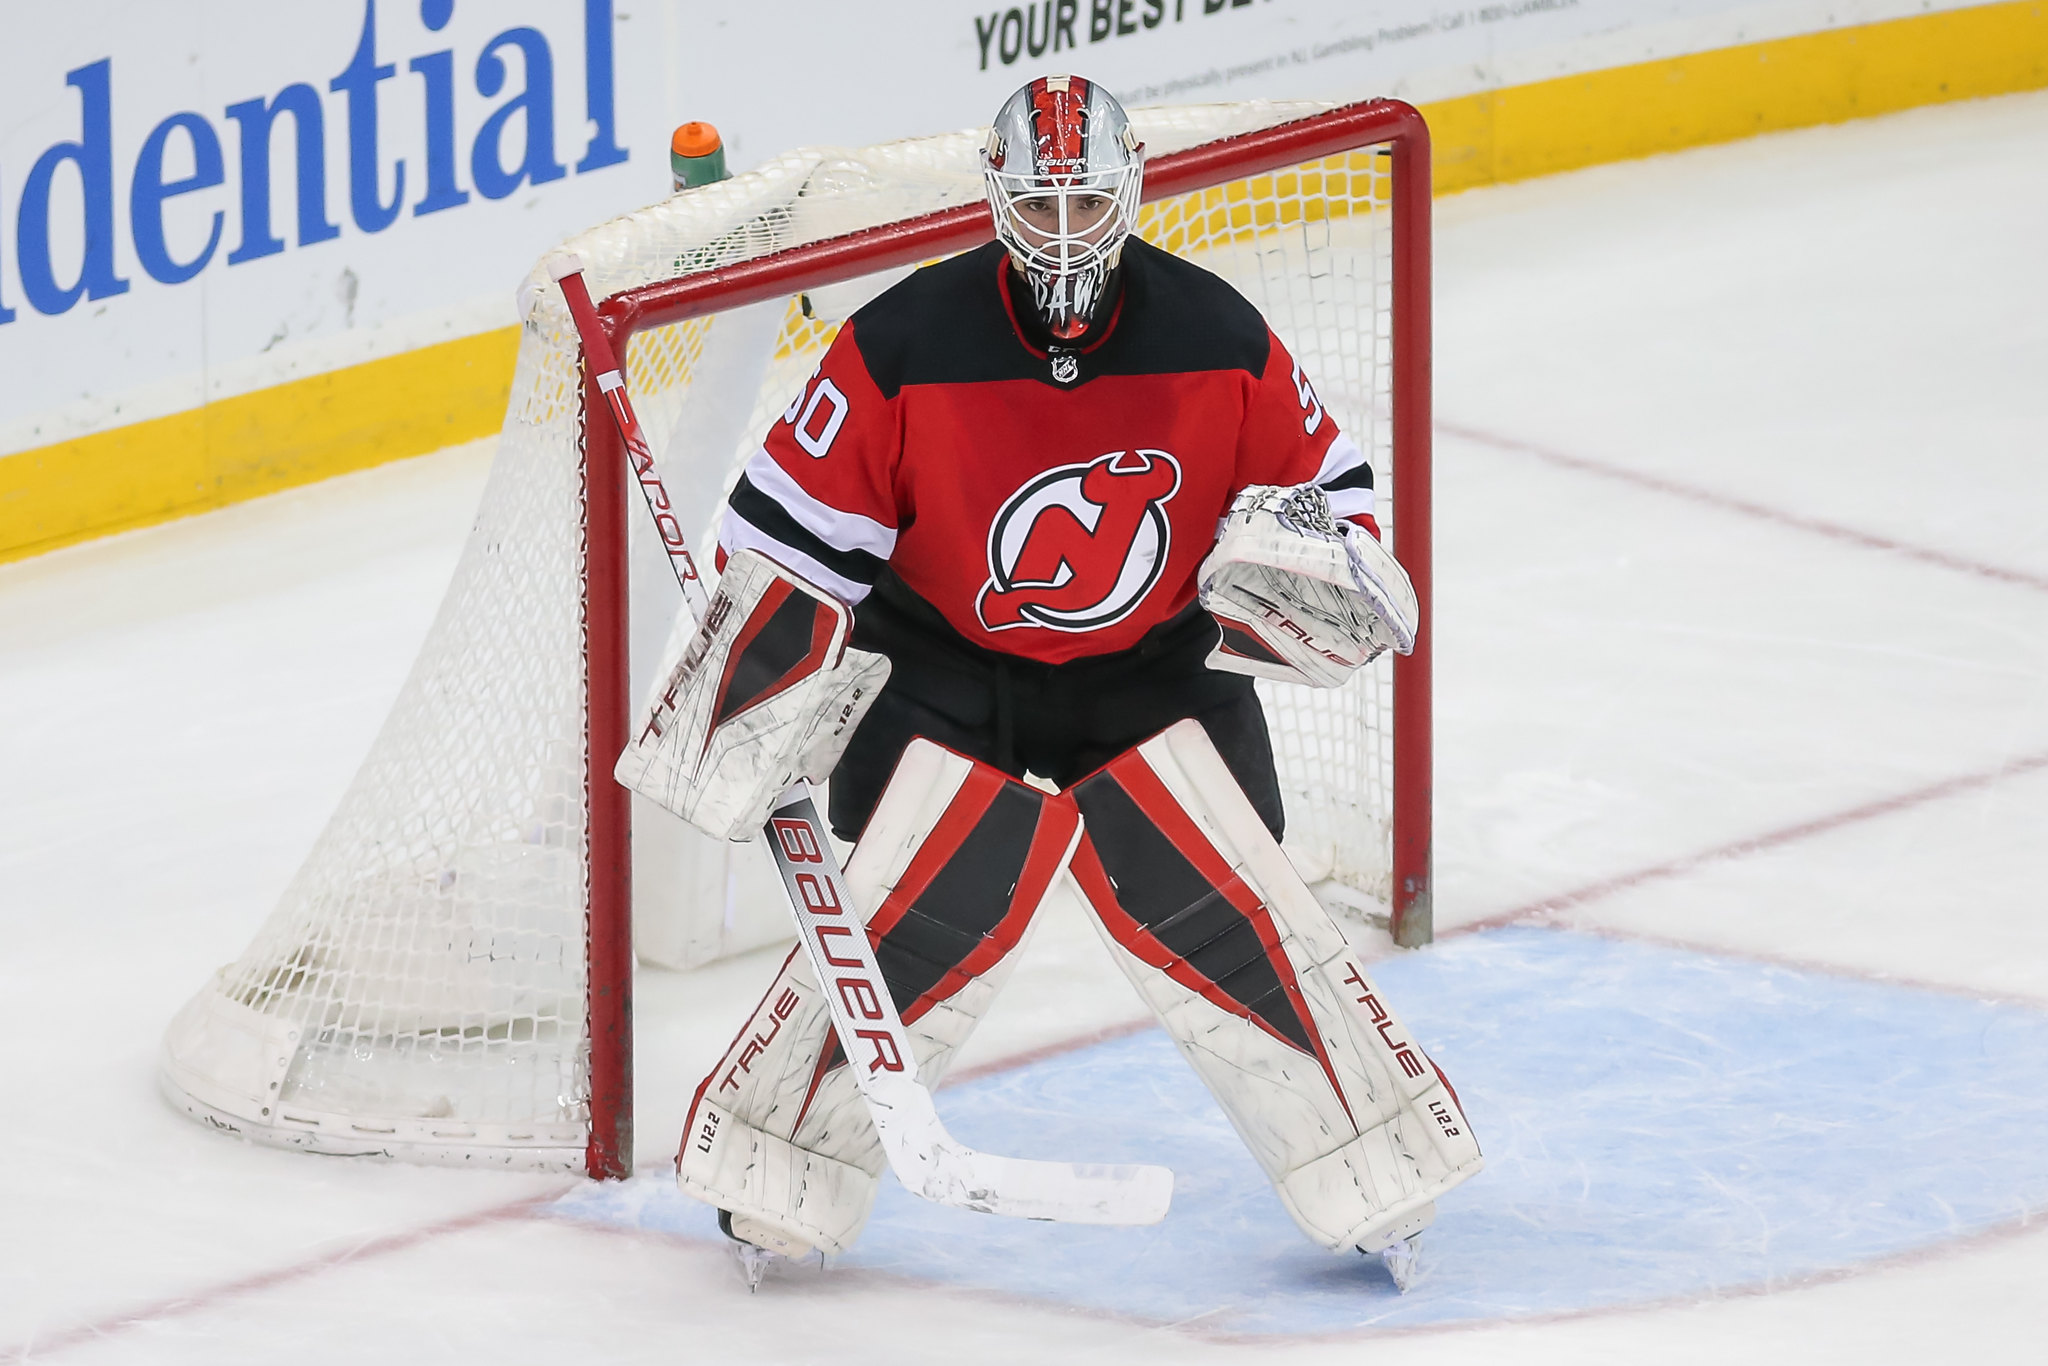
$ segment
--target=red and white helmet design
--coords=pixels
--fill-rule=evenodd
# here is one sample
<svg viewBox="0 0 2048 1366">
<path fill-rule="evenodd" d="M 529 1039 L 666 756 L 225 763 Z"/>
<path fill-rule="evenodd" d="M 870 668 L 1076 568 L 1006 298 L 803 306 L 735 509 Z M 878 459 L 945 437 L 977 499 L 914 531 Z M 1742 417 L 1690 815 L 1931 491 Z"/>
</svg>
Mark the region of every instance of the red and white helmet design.
<svg viewBox="0 0 2048 1366">
<path fill-rule="evenodd" d="M 1143 151 L 1118 100 L 1097 84 L 1078 76 L 1048 76 L 1034 80 L 1011 95 L 997 114 L 982 155 L 987 191 L 997 235 L 1032 288 L 1037 310 L 1056 338 L 1073 339 L 1085 332 L 1103 298 L 1109 276 L 1136 221 L 1142 183 Z"/>
</svg>

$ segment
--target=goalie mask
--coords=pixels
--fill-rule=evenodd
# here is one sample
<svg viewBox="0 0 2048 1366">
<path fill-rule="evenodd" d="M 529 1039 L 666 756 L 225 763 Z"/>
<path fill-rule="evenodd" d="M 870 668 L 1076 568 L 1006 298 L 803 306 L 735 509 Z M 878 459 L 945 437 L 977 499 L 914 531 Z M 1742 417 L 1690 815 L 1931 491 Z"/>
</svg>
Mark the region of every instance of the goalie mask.
<svg viewBox="0 0 2048 1366">
<path fill-rule="evenodd" d="M 1135 224 L 1142 180 L 1143 151 L 1118 100 L 1095 83 L 1076 76 L 1049 76 L 1034 80 L 1010 96 L 996 116 L 982 157 L 994 228 L 1020 274 L 1030 284 L 1037 313 L 1056 339 L 1071 340 L 1082 336 L 1100 308 L 1123 245 Z"/>
</svg>

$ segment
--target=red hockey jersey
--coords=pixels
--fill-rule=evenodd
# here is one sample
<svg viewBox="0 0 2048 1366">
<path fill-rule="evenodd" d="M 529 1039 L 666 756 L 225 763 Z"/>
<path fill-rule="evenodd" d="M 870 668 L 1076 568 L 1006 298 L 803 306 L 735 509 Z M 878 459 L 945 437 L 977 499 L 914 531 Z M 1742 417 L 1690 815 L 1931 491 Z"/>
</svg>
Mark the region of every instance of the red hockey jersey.
<svg viewBox="0 0 2048 1366">
<path fill-rule="evenodd" d="M 1121 288 L 1110 323 L 1078 351 L 1044 350 L 1015 316 L 1003 250 L 994 244 L 920 270 L 854 314 L 747 467 L 730 498 L 719 536 L 723 552 L 753 547 L 853 604 L 865 596 L 885 564 L 970 642 L 1049 664 L 1122 650 L 1190 604 L 1197 570 L 1234 495 L 1247 485 L 1316 482 L 1328 491 L 1335 514 L 1372 525 L 1372 468 L 1357 444 L 1340 432 L 1303 373 L 1251 304 L 1218 277 L 1134 239 L 1124 247 Z"/>
</svg>

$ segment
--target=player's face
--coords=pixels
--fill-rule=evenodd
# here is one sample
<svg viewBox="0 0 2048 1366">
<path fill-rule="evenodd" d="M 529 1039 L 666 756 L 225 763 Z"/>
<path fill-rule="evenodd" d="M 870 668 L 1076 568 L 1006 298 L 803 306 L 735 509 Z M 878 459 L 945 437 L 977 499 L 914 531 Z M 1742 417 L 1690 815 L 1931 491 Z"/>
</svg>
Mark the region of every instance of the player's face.
<svg viewBox="0 0 2048 1366">
<path fill-rule="evenodd" d="M 1065 232 L 1092 245 L 1106 233 L 1111 221 L 1114 202 L 1110 196 L 1099 194 L 1083 194 L 1068 196 Z M 1012 200 L 1012 208 L 1020 227 L 1032 246 L 1042 245 L 1061 233 L 1059 197 L 1054 195 L 1027 195 Z"/>
</svg>

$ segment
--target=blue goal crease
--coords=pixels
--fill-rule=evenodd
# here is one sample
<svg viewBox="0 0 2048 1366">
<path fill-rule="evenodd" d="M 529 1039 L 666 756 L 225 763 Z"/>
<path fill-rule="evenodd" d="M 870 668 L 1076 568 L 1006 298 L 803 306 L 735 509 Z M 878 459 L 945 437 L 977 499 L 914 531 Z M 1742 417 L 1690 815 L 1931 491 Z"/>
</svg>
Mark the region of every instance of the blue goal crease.
<svg viewBox="0 0 2048 1366">
<path fill-rule="evenodd" d="M 2048 1207 L 2048 1014 L 2024 1007 L 1551 929 L 1506 928 L 1474 934 L 1376 964 L 1375 979 L 1455 1084 L 1488 1157 L 1486 1171 L 1442 1201 L 1414 1288 L 1400 1296 L 1376 1259 L 1330 1254 L 1303 1239 L 1205 1090 L 1158 1030 L 1120 1038 L 948 1088 L 940 1106 L 955 1135 L 984 1150 L 1056 1160 L 1165 1162 L 1177 1173 L 1174 1207 L 1163 1224 L 1132 1230 L 1000 1220 L 921 1202 L 887 1180 L 860 1244 L 834 1264 L 1172 1324 L 1198 1318 L 1209 1332 L 1290 1336 L 1555 1315 L 1778 1285 L 1894 1256 L 2015 1221 Z M 716 1238 L 715 1216 L 660 1177 L 576 1191 L 552 1207 L 557 1216 Z"/>
</svg>

